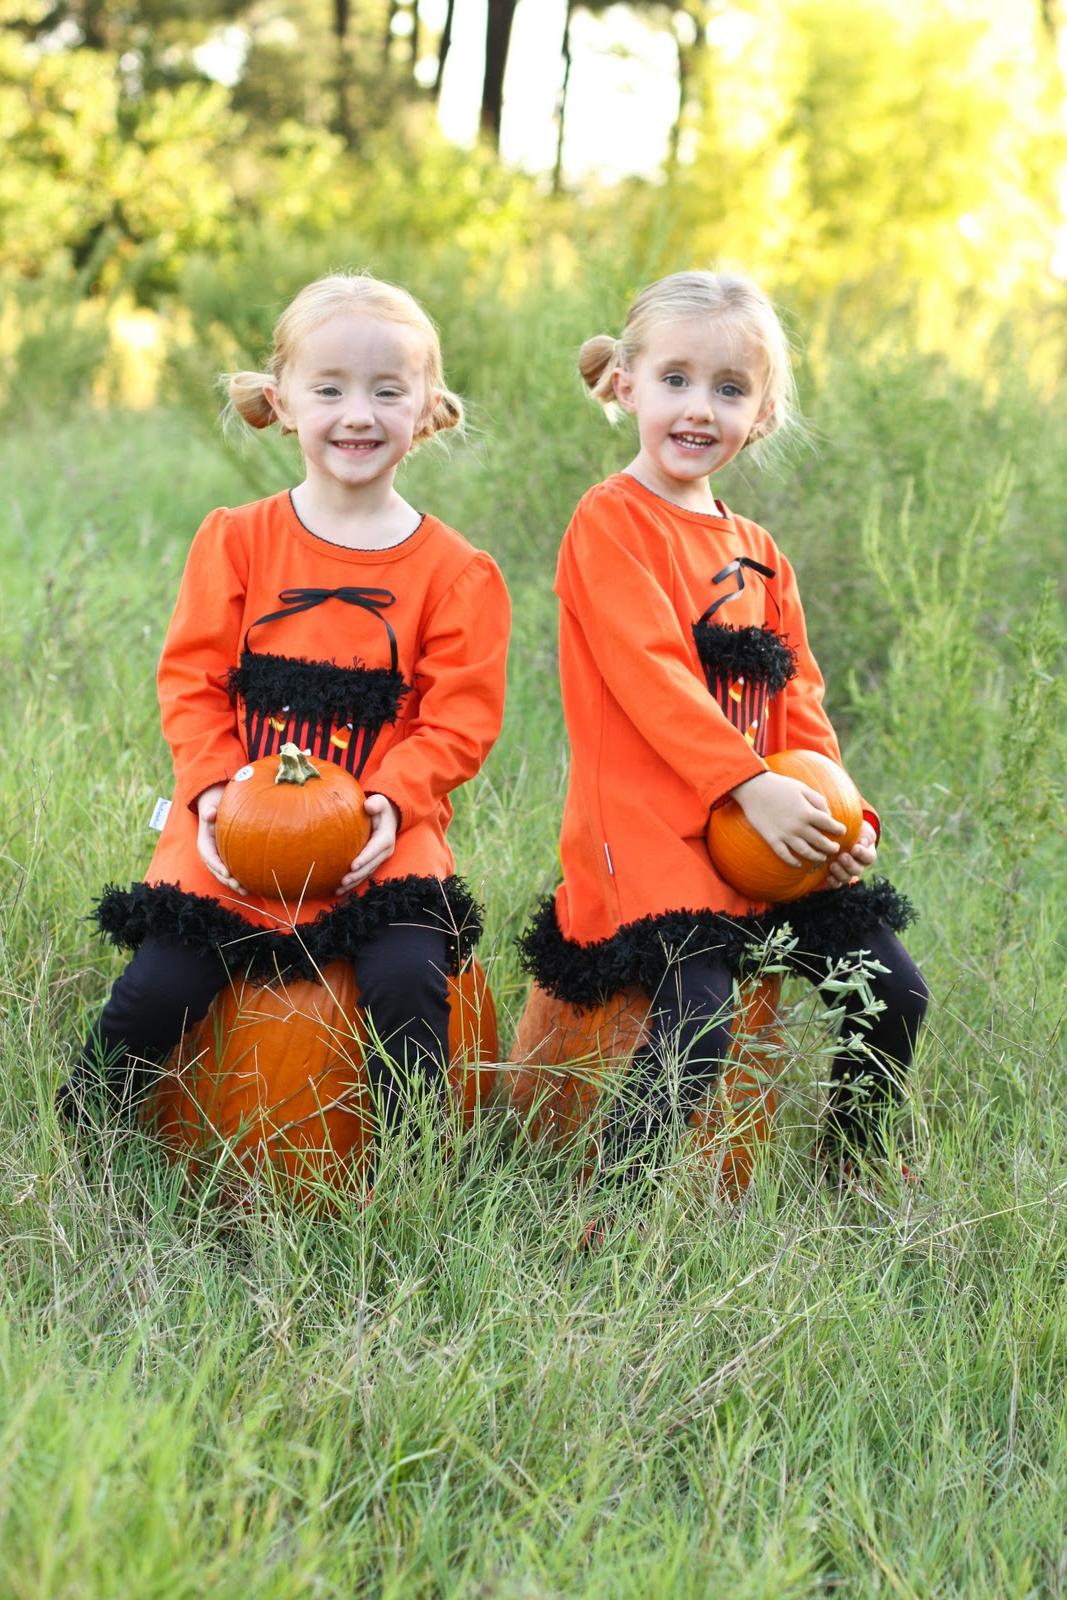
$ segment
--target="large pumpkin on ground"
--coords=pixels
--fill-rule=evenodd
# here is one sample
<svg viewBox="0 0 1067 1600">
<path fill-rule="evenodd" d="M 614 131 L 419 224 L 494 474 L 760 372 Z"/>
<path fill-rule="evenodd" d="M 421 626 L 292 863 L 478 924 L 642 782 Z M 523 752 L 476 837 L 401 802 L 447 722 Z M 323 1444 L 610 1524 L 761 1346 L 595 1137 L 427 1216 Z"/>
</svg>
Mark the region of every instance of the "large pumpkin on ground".
<svg viewBox="0 0 1067 1600">
<path fill-rule="evenodd" d="M 349 1188 L 364 1176 L 374 1144 L 374 1115 L 363 1069 L 364 1036 L 353 967 L 341 960 L 324 968 L 321 983 L 297 979 L 271 988 L 236 980 L 219 994 L 208 1013 L 168 1059 L 141 1116 L 171 1152 L 192 1152 L 215 1158 L 226 1148 L 249 1171 L 270 1165 L 302 1195 L 302 1178 Z M 495 1010 L 483 969 L 473 961 L 450 983 L 449 1086 L 465 1125 L 471 1122 L 478 1104 L 488 1099 L 494 1078 L 480 1063 L 495 1063 L 500 1055 Z"/>
<path fill-rule="evenodd" d="M 293 902 L 304 896 L 319 898 L 331 895 L 370 836 L 370 821 L 364 809 L 365 794 L 357 780 L 334 762 L 324 759 L 314 760 L 290 742 L 276 755 L 265 756 L 241 769 L 222 792 L 216 820 L 216 839 L 220 855 L 232 875 L 247 892 Z"/>
<path fill-rule="evenodd" d="M 794 868 L 781 860 L 751 825 L 737 802 L 731 799 L 711 811 L 707 833 L 707 843 L 712 862 L 722 878 L 746 897 L 758 902 L 781 903 L 795 900 L 824 886 L 832 857 L 822 864 L 806 862 Z M 803 782 L 823 795 L 834 818 L 845 825 L 845 834 L 834 841 L 842 851 L 857 843 L 863 819 L 862 802 L 858 789 L 843 768 L 821 753 L 802 750 L 788 750 L 770 755 L 766 762 L 771 771 Z"/>
<path fill-rule="evenodd" d="M 629 1060 L 647 1036 L 649 997 L 635 987 L 622 991 L 600 1006 L 583 1012 L 532 986 L 519 1026 L 502 1089 L 531 1137 L 556 1147 L 588 1130 L 586 1172 L 590 1171 L 595 1155 L 597 1113 L 606 1074 Z M 738 1199 L 750 1182 L 757 1147 L 769 1138 L 778 1101 L 772 1080 L 779 1067 L 777 1015 L 781 977 L 774 975 L 744 984 L 739 1011 L 734 1018 L 734 1046 L 714 1095 L 691 1119 L 695 1146 L 714 1171 L 723 1196 Z"/>
</svg>

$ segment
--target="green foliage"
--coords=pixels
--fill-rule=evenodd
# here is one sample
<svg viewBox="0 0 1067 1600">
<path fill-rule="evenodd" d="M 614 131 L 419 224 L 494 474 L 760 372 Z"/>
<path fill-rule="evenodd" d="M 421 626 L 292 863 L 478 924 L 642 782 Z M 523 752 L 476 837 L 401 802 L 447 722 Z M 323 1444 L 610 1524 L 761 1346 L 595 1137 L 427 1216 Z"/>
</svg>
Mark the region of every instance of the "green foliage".
<svg viewBox="0 0 1067 1600">
<path fill-rule="evenodd" d="M 998 315 L 1036 293 L 1045 304 L 1060 299 L 1048 273 L 1057 225 L 1056 174 L 1065 154 L 1055 112 L 1062 89 L 1053 52 L 1043 41 L 1038 6 L 1008 11 L 989 0 L 962 8 L 947 0 L 921 7 L 887 0 L 794 0 L 787 7 L 756 0 L 736 15 L 753 19 L 708 53 L 705 123 L 692 169 L 678 178 L 670 227 L 674 254 L 735 262 L 780 284 L 794 303 L 809 305 L 832 293 L 839 318 L 864 320 L 871 302 L 906 313 L 924 342 L 939 346 L 947 330 L 968 321 L 988 334 Z"/>
<path fill-rule="evenodd" d="M 85 298 L 66 274 L 47 273 L 39 279 L 7 288 L 0 311 L 0 415 L 61 415 L 71 403 L 88 404 L 96 378 L 107 357 L 110 342 L 106 302 Z"/>
<path fill-rule="evenodd" d="M 639 266 L 631 285 L 684 263 L 710 259 L 740 265 L 766 280 L 809 321 L 817 311 L 862 338 L 873 316 L 896 316 L 901 333 L 976 369 L 1009 311 L 1024 335 L 1024 360 L 1040 347 L 1047 376 L 1062 348 L 1062 295 L 1049 270 L 1059 227 L 1058 172 L 1065 155 L 1057 108 L 1062 87 L 1053 50 L 1044 42 L 1036 5 L 1025 18 L 988 0 L 965 8 L 950 0 L 919 8 L 894 0 L 756 0 L 715 13 L 707 46 L 679 46 L 690 68 L 703 61 L 703 122 L 667 186 L 631 183 L 616 193 L 552 201 L 527 179 L 502 170 L 485 148 L 457 152 L 436 131 L 432 107 L 384 39 L 390 8 L 381 0 L 323 11 L 294 0 L 264 16 L 228 0 L 191 0 L 161 33 L 145 0 L 138 7 L 89 7 L 78 25 L 57 8 L 74 32 L 48 34 L 44 18 L 16 5 L 20 26 L 0 41 L 0 128 L 8 148 L 0 188 L 5 217 L 0 273 L 30 275 L 85 261 L 105 238 L 97 284 L 105 293 L 129 284 L 146 304 L 166 305 L 194 253 L 223 263 L 267 243 L 269 256 L 348 238 L 397 263 L 398 277 L 449 278 L 495 255 L 504 296 L 514 280 L 536 284 L 547 235 L 577 264 L 590 242 Z M 225 17 L 233 18 L 233 88 L 206 80 L 194 52 Z M 652 5 L 641 11 L 675 25 L 674 9 Z"/>
<path fill-rule="evenodd" d="M 71 260 L 77 268 L 96 255 L 101 239 L 111 245 L 106 259 L 97 261 L 102 282 L 113 288 L 120 268 L 146 291 L 164 282 L 190 249 L 215 240 L 233 208 L 233 190 L 219 164 L 219 155 L 240 136 L 241 124 L 229 109 L 227 93 L 220 85 L 187 84 L 123 100 L 117 63 L 88 50 L 43 55 L 36 59 L 8 39 L 1 44 L 4 76 L 0 90 L 0 128 L 8 144 L 0 195 L 7 221 L 0 253 L 0 269 L 32 277 Z"/>
<path fill-rule="evenodd" d="M 914 485 L 907 481 L 896 525 L 889 539 L 884 534 L 878 505 L 873 506 L 862 529 L 867 571 L 874 576 L 894 632 L 888 667 L 875 692 L 856 694 L 858 709 L 869 718 L 877 716 L 889 759 L 903 781 L 921 771 L 936 782 L 951 782 L 958 749 L 966 748 L 980 761 L 988 723 L 985 708 L 994 653 L 982 643 L 982 614 L 988 600 L 988 577 L 996 540 L 1003 537 L 1011 488 L 1011 468 L 1004 468 L 981 495 L 959 540 L 946 539 L 938 525 L 915 526 L 912 516 Z"/>
<path fill-rule="evenodd" d="M 1015 672 L 1006 714 L 998 733 L 996 773 L 986 792 L 979 813 L 985 829 L 991 878 L 995 872 L 999 888 L 986 907 L 987 946 L 997 967 L 1018 950 L 1018 920 L 1027 914 L 1022 887 L 1027 863 L 1041 847 L 1043 859 L 1049 859 L 1050 832 L 1062 834 L 1065 820 L 1063 774 L 1067 767 L 1067 744 L 1063 666 L 1067 648 L 1067 633 L 1053 580 L 1044 582 L 1032 615 L 1016 626 L 1011 635 Z"/>
</svg>

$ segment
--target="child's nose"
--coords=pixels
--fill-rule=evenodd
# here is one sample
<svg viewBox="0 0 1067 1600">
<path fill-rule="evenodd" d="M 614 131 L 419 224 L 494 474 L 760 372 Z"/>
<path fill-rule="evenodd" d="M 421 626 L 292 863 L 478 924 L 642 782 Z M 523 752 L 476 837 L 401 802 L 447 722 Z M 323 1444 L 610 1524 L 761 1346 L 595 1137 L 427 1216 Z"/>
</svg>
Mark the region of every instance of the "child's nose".
<svg viewBox="0 0 1067 1600">
<path fill-rule="evenodd" d="M 347 426 L 364 428 L 373 425 L 373 409 L 370 404 L 368 397 L 354 394 L 349 396 L 345 409 L 344 421 Z"/>
<path fill-rule="evenodd" d="M 690 389 L 688 396 L 688 413 L 695 419 L 711 419 L 714 414 L 713 398 L 709 392 L 694 386 Z"/>
</svg>

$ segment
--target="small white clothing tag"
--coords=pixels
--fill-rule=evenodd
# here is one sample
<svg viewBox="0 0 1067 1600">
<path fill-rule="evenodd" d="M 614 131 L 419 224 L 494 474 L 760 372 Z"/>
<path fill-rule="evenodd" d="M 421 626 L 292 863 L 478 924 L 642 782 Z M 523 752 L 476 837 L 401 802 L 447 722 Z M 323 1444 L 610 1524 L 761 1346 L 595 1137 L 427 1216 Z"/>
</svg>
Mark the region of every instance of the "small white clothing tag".
<svg viewBox="0 0 1067 1600">
<path fill-rule="evenodd" d="M 166 823 L 172 804 L 171 800 L 160 797 L 156 802 L 150 818 L 149 827 L 156 831 L 162 831 Z"/>
</svg>

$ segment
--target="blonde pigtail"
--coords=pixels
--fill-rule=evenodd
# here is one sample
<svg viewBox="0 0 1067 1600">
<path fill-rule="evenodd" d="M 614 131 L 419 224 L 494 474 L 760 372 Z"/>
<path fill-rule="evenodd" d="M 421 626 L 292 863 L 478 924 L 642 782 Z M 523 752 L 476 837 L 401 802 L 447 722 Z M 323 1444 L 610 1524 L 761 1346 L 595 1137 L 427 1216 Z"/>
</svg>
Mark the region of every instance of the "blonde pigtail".
<svg viewBox="0 0 1067 1600">
<path fill-rule="evenodd" d="M 611 414 L 614 408 L 615 397 L 613 377 L 620 364 L 620 341 L 609 335 L 601 334 L 586 340 L 581 347 L 578 359 L 578 368 L 583 381 L 593 397 Z"/>
<path fill-rule="evenodd" d="M 265 394 L 265 386 L 274 382 L 269 374 L 242 371 L 224 376 L 223 380 L 229 397 L 229 403 L 235 413 L 251 427 L 261 430 L 280 420 Z"/>
<path fill-rule="evenodd" d="M 462 429 L 464 425 L 464 408 L 460 397 L 447 389 L 441 389 L 434 404 L 428 411 L 414 437 L 414 443 L 419 443 L 432 438 L 442 432 L 453 429 Z"/>
</svg>

